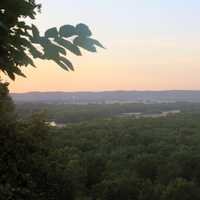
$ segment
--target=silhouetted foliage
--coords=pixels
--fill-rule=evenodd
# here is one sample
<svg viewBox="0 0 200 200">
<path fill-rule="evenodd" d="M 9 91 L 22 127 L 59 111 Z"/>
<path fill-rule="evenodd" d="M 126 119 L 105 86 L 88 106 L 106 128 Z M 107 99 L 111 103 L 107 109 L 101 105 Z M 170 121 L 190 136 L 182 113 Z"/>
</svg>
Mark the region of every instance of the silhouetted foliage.
<svg viewBox="0 0 200 200">
<path fill-rule="evenodd" d="M 25 76 L 22 72 L 20 68 L 22 66 L 26 66 L 31 65 L 35 67 L 34 60 L 32 60 L 37 58 L 45 60 L 52 60 L 65 70 L 74 70 L 72 63 L 66 58 L 67 50 L 68 50 L 76 55 L 80 56 L 81 52 L 80 47 L 92 52 L 96 52 L 96 46 L 104 48 L 98 41 L 91 38 L 92 34 L 90 30 L 87 25 L 83 24 L 78 24 L 77 26 L 67 25 L 62 26 L 58 29 L 54 27 L 49 29 L 45 32 L 44 36 L 41 35 L 38 29 L 34 24 L 30 25 L 23 19 L 28 18 L 35 19 L 37 13 L 40 11 L 41 5 L 36 3 L 34 0 L 1 0 L 0 5 L 0 70 L 8 75 L 11 79 L 15 80 L 15 75 Z"/>
<path fill-rule="evenodd" d="M 59 166 L 53 163 L 54 155 L 51 150 L 52 144 L 48 136 L 49 132 L 49 128 L 45 121 L 45 117 L 41 114 L 34 114 L 28 119 L 24 120 L 17 117 L 14 105 L 9 95 L 8 87 L 8 83 L 3 83 L 0 79 L 0 199 L 5 200 L 23 200 L 69 199 L 73 199 L 74 194 L 73 185 L 74 180 L 69 177 L 67 173 L 63 173 Z M 36 15 L 40 10 L 41 6 L 33 0 L 0 0 L 0 72 L 3 72 L 14 80 L 16 75 L 26 76 L 22 72 L 20 67 L 31 65 L 35 67 L 33 59 L 37 58 L 55 61 L 61 67 L 66 70 L 74 70 L 72 63 L 65 57 L 68 50 L 77 55 L 81 55 L 80 47 L 92 52 L 96 52 L 96 46 L 103 47 L 99 42 L 91 38 L 92 33 L 85 24 L 78 24 L 77 26 L 65 25 L 59 29 L 55 28 L 48 29 L 42 37 L 38 29 L 35 25 L 28 25 L 26 18 L 35 19 Z M 50 159 L 50 164 L 47 160 Z"/>
</svg>

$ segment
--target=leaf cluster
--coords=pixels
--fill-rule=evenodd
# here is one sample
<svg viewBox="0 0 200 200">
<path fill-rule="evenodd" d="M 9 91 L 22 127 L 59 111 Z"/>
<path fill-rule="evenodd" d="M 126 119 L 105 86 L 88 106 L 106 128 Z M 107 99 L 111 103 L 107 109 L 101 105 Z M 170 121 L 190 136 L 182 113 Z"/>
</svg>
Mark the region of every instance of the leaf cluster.
<svg viewBox="0 0 200 200">
<path fill-rule="evenodd" d="M 96 52 L 96 46 L 103 47 L 97 40 L 90 38 L 92 34 L 89 28 L 84 24 L 79 24 L 75 27 L 70 25 L 61 26 L 59 30 L 56 28 L 51 28 L 46 31 L 44 36 L 41 35 L 38 29 L 35 25 L 29 25 L 25 20 L 26 18 L 30 18 L 34 20 L 38 12 L 40 11 L 41 5 L 36 3 L 34 0 L 1 0 L 0 5 L 0 72 L 2 72 L 9 76 L 13 81 L 16 75 L 25 76 L 21 70 L 21 66 L 27 66 L 31 65 L 35 67 L 34 60 L 37 58 L 45 60 L 52 60 L 65 70 L 74 70 L 72 63 L 66 57 L 67 49 L 76 55 L 80 56 L 81 52 L 80 47 L 92 52 Z M 69 40 L 73 37 L 73 41 Z"/>
</svg>

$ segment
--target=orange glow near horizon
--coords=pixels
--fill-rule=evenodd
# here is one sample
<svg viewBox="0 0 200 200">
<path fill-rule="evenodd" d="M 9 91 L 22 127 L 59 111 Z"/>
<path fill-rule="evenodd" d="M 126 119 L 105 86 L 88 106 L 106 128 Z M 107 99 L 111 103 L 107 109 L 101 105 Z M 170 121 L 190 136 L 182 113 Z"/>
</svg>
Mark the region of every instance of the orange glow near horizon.
<svg viewBox="0 0 200 200">
<path fill-rule="evenodd" d="M 154 55 L 145 55 L 144 59 L 141 54 L 125 55 L 116 55 L 113 57 L 109 55 L 109 50 L 100 50 L 99 54 L 84 53 L 84 57 L 75 57 L 71 58 L 75 67 L 75 72 L 69 72 L 65 71 L 52 62 L 44 61 L 36 61 L 37 68 L 28 67 L 24 71 L 28 78 L 17 77 L 16 82 L 11 82 L 10 87 L 11 92 L 47 91 L 92 91 L 115 90 L 158 90 L 181 89 L 200 89 L 200 70 L 199 66 L 200 62 L 200 58 L 194 56 L 192 57 L 181 57 L 172 56 L 167 58 L 161 55 L 157 58 L 156 54 Z"/>
<path fill-rule="evenodd" d="M 83 56 L 77 57 L 70 54 L 68 56 L 75 66 L 75 72 L 67 72 L 62 69 L 53 62 L 37 60 L 36 61 L 37 68 L 28 67 L 23 69 L 28 78 L 17 77 L 16 82 L 11 82 L 10 87 L 11 92 L 47 91 L 92 91 L 115 90 L 160 90 L 183 89 L 189 89 L 200 90 L 200 57 L 193 52 L 200 50 L 200 41 L 196 41 L 196 44 L 185 41 L 184 45 L 175 41 L 160 41 L 152 40 L 141 41 L 137 40 L 134 42 L 119 41 L 109 45 L 108 49 L 105 50 L 99 49 L 98 53 L 90 53 L 83 50 Z"/>
</svg>

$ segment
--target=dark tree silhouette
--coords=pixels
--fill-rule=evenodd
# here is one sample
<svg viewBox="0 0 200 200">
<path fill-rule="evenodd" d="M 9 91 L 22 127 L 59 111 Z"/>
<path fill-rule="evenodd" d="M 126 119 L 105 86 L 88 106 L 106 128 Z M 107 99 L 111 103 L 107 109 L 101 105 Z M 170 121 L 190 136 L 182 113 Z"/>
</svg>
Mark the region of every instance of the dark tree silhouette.
<svg viewBox="0 0 200 200">
<path fill-rule="evenodd" d="M 58 29 L 55 27 L 48 29 L 42 37 L 38 29 L 34 24 L 30 25 L 23 19 L 29 18 L 34 19 L 39 11 L 40 13 L 41 5 L 37 4 L 35 0 L 1 0 L 0 3 L 0 72 L 3 72 L 7 75 L 14 80 L 16 75 L 20 75 L 25 77 L 20 68 L 22 66 L 26 66 L 31 65 L 35 67 L 33 59 L 37 58 L 47 60 L 52 60 L 65 70 L 74 70 L 72 63 L 66 57 L 66 51 L 68 50 L 80 57 L 81 53 L 80 47 L 87 50 L 92 52 L 96 52 L 96 46 L 103 48 L 102 44 L 96 40 L 91 38 L 92 34 L 90 30 L 87 25 L 83 24 L 79 24 L 75 26 L 69 25 L 63 25 Z"/>
<path fill-rule="evenodd" d="M 45 158 L 51 155 L 49 149 L 51 143 L 47 137 L 49 129 L 45 122 L 45 118 L 41 115 L 35 115 L 29 120 L 21 120 L 17 118 L 15 111 L 15 107 L 9 94 L 8 83 L 3 83 L 0 78 L 0 199 L 5 200 L 27 199 L 31 200 L 36 199 L 40 200 L 49 199 L 73 199 L 73 192 L 70 181 L 66 181 L 60 173 L 55 176 L 47 165 Z M 48 29 L 42 37 L 38 29 L 35 25 L 29 25 L 25 19 L 28 18 L 35 19 L 36 15 L 40 11 L 41 5 L 37 4 L 35 0 L 0 0 L 0 73 L 4 73 L 14 80 L 16 75 L 25 76 L 21 70 L 21 66 L 34 66 L 34 59 L 37 58 L 45 60 L 52 60 L 65 70 L 74 70 L 73 65 L 66 57 L 67 50 L 80 57 L 81 53 L 80 47 L 92 52 L 96 52 L 96 46 L 103 47 L 97 40 L 91 38 L 92 34 L 89 28 L 84 24 L 79 24 L 75 26 L 69 25 L 63 25 L 58 29 L 55 27 Z M 60 189 L 63 184 L 62 192 Z"/>
</svg>

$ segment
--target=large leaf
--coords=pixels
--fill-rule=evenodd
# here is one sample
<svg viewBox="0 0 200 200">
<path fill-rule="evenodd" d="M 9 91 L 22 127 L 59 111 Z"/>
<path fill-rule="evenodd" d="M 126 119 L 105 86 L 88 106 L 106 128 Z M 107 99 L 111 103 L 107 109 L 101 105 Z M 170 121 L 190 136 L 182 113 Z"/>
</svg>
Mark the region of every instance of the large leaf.
<svg viewBox="0 0 200 200">
<path fill-rule="evenodd" d="M 62 68 L 65 70 L 69 71 L 67 66 L 62 62 L 58 59 L 53 60 Z"/>
<path fill-rule="evenodd" d="M 24 51 L 23 57 L 24 55 L 24 60 L 25 66 L 32 65 L 30 66 L 36 67 L 31 57 L 29 57 Z"/>
<path fill-rule="evenodd" d="M 17 21 L 17 26 L 20 28 L 28 30 L 31 30 L 31 27 L 24 22 L 23 21 L 19 21 L 18 23 Z"/>
<path fill-rule="evenodd" d="M 74 68 L 72 64 L 67 58 L 60 56 L 60 59 L 70 70 L 74 71 Z"/>
<path fill-rule="evenodd" d="M 24 38 L 20 38 L 20 42 L 22 46 L 22 47 L 26 47 L 26 50 L 27 48 L 33 57 L 34 58 L 42 58 L 42 53 L 39 51 L 38 50 L 28 39 Z"/>
<path fill-rule="evenodd" d="M 76 38 L 75 38 L 73 42 L 74 42 L 74 44 L 83 48 L 91 52 L 96 52 L 96 47 L 94 45 L 93 41 L 89 38 L 82 37 L 78 37 Z"/>
<path fill-rule="evenodd" d="M 43 56 L 42 52 L 39 51 L 28 39 L 24 38 L 20 38 L 20 41 L 21 45 L 27 48 L 33 57 L 34 58 L 42 58 Z"/>
<path fill-rule="evenodd" d="M 8 68 L 6 70 L 7 75 L 13 80 L 15 80 L 15 74 L 25 77 L 26 77 L 18 67 L 14 65 L 14 63 L 9 62 L 8 64 L 7 62 L 7 66 Z"/>
<path fill-rule="evenodd" d="M 47 38 L 45 37 L 41 37 L 38 39 L 38 43 L 43 46 L 50 45 L 51 45 L 51 41 Z"/>
<path fill-rule="evenodd" d="M 36 26 L 32 24 L 32 32 L 33 38 L 33 42 L 37 43 L 40 38 L 40 34 L 39 31 Z"/>
<path fill-rule="evenodd" d="M 10 79 L 14 81 L 15 79 L 15 75 L 13 71 L 10 71 L 6 70 L 7 74 L 8 75 Z"/>
<path fill-rule="evenodd" d="M 52 44 L 52 48 L 56 49 L 58 52 L 64 55 L 66 55 L 66 50 L 64 48 L 54 44 Z"/>
<path fill-rule="evenodd" d="M 75 27 L 71 25 L 65 25 L 61 27 L 60 28 L 59 32 L 60 36 L 65 37 L 69 37 L 73 36 L 77 34 L 76 31 Z"/>
<path fill-rule="evenodd" d="M 106 48 L 97 40 L 90 38 L 91 42 L 95 45 L 101 48 L 105 48 L 104 49 Z"/>
<path fill-rule="evenodd" d="M 81 55 L 81 52 L 79 48 L 75 45 L 69 41 L 61 38 L 57 38 L 55 41 L 60 45 L 67 49 L 76 55 L 79 56 Z"/>
<path fill-rule="evenodd" d="M 50 38 L 57 38 L 58 36 L 58 32 L 56 27 L 48 29 L 45 33 L 45 37 Z"/>
<path fill-rule="evenodd" d="M 22 77 L 26 78 L 25 74 L 17 67 L 15 67 L 14 72 L 15 73 L 18 75 L 22 76 Z"/>
<path fill-rule="evenodd" d="M 33 57 L 34 58 L 38 58 L 43 59 L 43 52 L 41 52 L 36 48 L 34 46 L 30 46 L 29 51 Z"/>
<path fill-rule="evenodd" d="M 44 54 L 44 58 L 47 59 L 55 59 L 59 58 L 59 52 L 55 47 L 54 49 L 51 45 L 50 45 L 43 46 L 44 50 L 43 48 Z"/>
<path fill-rule="evenodd" d="M 39 43 L 43 48 L 44 53 L 45 57 L 46 58 L 48 59 L 55 58 L 59 57 L 59 53 L 64 54 L 62 55 L 66 55 L 66 52 L 64 48 L 55 44 L 52 43 L 48 38 L 44 37 L 40 37 L 39 42 Z"/>
<path fill-rule="evenodd" d="M 84 24 L 80 23 L 82 24 L 78 24 L 76 27 L 76 31 L 79 36 L 84 37 L 90 37 L 92 34 L 88 26 Z"/>
</svg>

